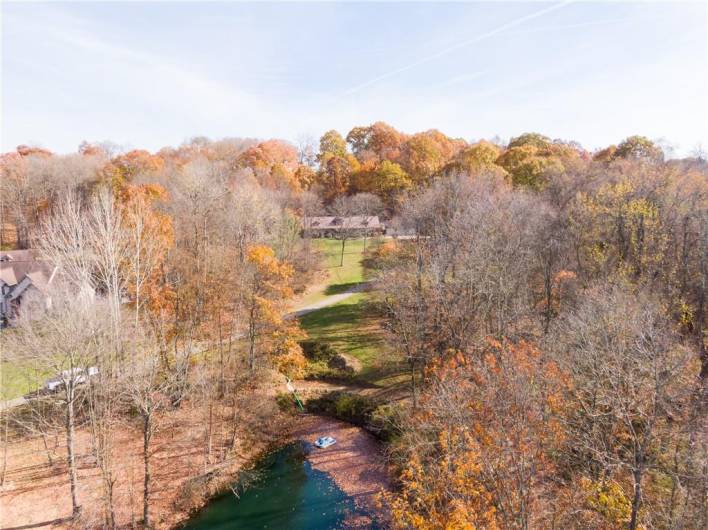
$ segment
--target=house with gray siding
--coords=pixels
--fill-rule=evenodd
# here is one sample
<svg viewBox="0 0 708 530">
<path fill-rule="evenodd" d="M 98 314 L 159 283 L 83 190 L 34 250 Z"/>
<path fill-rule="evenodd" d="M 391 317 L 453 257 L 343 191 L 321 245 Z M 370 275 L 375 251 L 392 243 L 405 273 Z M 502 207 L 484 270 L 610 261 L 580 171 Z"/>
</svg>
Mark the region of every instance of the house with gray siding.
<svg viewBox="0 0 708 530">
<path fill-rule="evenodd" d="M 23 303 L 39 303 L 45 306 L 50 302 L 47 293 L 48 288 L 56 276 L 57 267 L 46 261 L 39 259 L 35 250 L 14 250 L 12 251 L 0 251 L 0 327 L 6 326 Z"/>
</svg>

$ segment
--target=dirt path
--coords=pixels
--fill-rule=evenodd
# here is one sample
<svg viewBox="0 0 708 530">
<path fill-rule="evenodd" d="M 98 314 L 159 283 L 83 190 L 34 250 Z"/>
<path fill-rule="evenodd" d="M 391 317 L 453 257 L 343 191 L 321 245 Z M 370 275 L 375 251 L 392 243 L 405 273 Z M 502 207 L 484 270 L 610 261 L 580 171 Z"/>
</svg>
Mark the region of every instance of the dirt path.
<svg viewBox="0 0 708 530">
<path fill-rule="evenodd" d="M 329 295 L 324 299 L 300 308 L 288 314 L 289 317 L 299 317 L 307 314 L 322 308 L 330 306 L 348 298 L 354 294 L 362 291 L 368 284 L 368 282 L 361 282 L 341 293 Z"/>
<path fill-rule="evenodd" d="M 340 488 L 348 495 L 353 498 L 356 506 L 370 513 L 381 515 L 375 499 L 381 492 L 389 489 L 390 485 L 380 444 L 374 437 L 361 428 L 335 419 L 314 415 L 303 415 L 290 435 L 293 440 L 301 440 L 312 443 L 318 438 L 324 436 L 331 436 L 338 440 L 336 444 L 325 449 L 314 448 L 308 458 L 313 467 L 329 474 Z M 348 526 L 358 528 L 370 528 L 372 520 L 368 517 L 361 517 L 349 522 Z"/>
<path fill-rule="evenodd" d="M 10 409 L 24 404 L 28 401 L 23 397 L 19 397 L 17 398 L 0 402 L 0 412 L 6 409 Z"/>
<path fill-rule="evenodd" d="M 322 308 L 330 306 L 348 298 L 353 295 L 367 288 L 368 282 L 362 282 L 355 285 L 344 292 L 328 296 L 324 299 L 312 304 L 301 307 L 285 315 L 285 318 L 297 318 Z M 0 411 L 17 407 L 27 403 L 26 397 L 19 397 L 14 399 L 5 401 L 0 401 Z M 244 337 L 246 333 L 238 333 L 233 336 L 237 339 Z M 210 345 L 203 345 L 198 349 L 202 350 L 207 349 Z"/>
</svg>

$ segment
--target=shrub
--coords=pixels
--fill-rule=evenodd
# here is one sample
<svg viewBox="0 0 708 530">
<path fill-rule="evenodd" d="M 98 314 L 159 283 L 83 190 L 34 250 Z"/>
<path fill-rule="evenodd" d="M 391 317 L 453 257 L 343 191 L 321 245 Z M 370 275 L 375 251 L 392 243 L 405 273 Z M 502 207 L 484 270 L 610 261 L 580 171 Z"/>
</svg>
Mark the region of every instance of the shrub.
<svg viewBox="0 0 708 530">
<path fill-rule="evenodd" d="M 292 394 L 280 392 L 276 396 L 276 402 L 279 409 L 284 412 L 296 412 L 298 409 Z"/>
<path fill-rule="evenodd" d="M 321 361 L 327 362 L 338 354 L 338 353 L 329 343 L 316 340 L 307 340 L 299 343 L 305 356 L 308 360 L 316 362 Z"/>
<path fill-rule="evenodd" d="M 376 405 L 374 401 L 367 397 L 345 392 L 333 392 L 316 399 L 308 401 L 307 406 L 308 410 L 314 412 L 327 414 L 348 422 L 361 426 L 365 426 L 370 418 L 371 412 L 375 409 Z"/>
<path fill-rule="evenodd" d="M 373 399 L 361 395 L 338 391 L 327 394 L 317 399 L 309 400 L 306 405 L 308 411 L 332 416 L 336 418 L 362 427 L 378 438 L 385 441 L 393 441 L 400 433 L 397 418 L 397 410 L 391 405 L 378 405 Z"/>
<path fill-rule="evenodd" d="M 352 381 L 354 374 L 352 370 L 342 369 L 330 366 L 328 362 L 317 361 L 319 362 L 309 362 L 306 370 L 305 379 L 310 380 L 321 380 L 348 383 Z"/>
<path fill-rule="evenodd" d="M 353 369 L 347 365 L 347 362 L 345 358 L 338 354 L 328 360 L 327 364 L 328 368 L 336 370 L 341 370 L 347 372 L 353 372 Z"/>
<path fill-rule="evenodd" d="M 384 441 L 389 442 L 397 438 L 400 434 L 400 428 L 396 409 L 391 404 L 385 404 L 377 407 L 370 413 L 367 429 L 373 434 Z"/>
</svg>

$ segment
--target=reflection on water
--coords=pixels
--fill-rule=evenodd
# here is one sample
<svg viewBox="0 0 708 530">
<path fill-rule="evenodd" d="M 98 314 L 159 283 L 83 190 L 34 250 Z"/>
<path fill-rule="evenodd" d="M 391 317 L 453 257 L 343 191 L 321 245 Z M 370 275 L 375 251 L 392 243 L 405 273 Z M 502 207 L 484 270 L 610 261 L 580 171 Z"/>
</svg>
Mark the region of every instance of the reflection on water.
<svg viewBox="0 0 708 530">
<path fill-rule="evenodd" d="M 288 445 L 264 457 L 257 465 L 259 472 L 258 479 L 237 497 L 230 492 L 214 499 L 188 522 L 184 528 L 191 530 L 247 529 L 294 530 L 327 530 L 340 528 L 347 517 L 362 513 L 356 509 L 353 501 L 340 489 L 326 473 L 313 469 L 306 457 L 307 446 L 299 441 Z"/>
</svg>

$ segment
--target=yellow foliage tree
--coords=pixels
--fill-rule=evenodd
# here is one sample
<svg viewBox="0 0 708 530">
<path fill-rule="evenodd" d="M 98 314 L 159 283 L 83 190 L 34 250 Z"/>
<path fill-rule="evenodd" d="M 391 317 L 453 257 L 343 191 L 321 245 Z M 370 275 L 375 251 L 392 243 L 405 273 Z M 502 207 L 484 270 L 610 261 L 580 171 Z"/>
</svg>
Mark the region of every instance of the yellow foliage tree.
<svg viewBox="0 0 708 530">
<path fill-rule="evenodd" d="M 274 357 L 275 365 L 287 373 L 297 375 L 304 365 L 304 358 L 296 340 L 303 335 L 296 324 L 283 320 L 284 302 L 294 294 L 290 286 L 293 270 L 289 264 L 280 261 L 275 255 L 273 249 L 265 245 L 251 245 L 247 252 L 247 262 L 249 266 L 249 280 L 247 284 L 246 303 L 248 329 L 247 334 L 249 347 L 248 356 L 249 368 L 254 371 L 260 354 L 269 354 Z"/>
<path fill-rule="evenodd" d="M 390 508 L 394 529 L 483 529 L 545 527 L 548 512 L 543 494 L 556 487 L 545 480 L 554 473 L 554 464 L 550 456 L 563 439 L 559 417 L 564 405 L 559 390 L 564 384 L 562 374 L 555 365 L 544 360 L 537 349 L 525 342 L 509 345 L 490 340 L 488 346 L 467 355 L 459 354 L 444 362 L 439 362 L 427 371 L 428 386 L 402 437 L 404 450 L 400 492 L 383 496 Z"/>
</svg>

